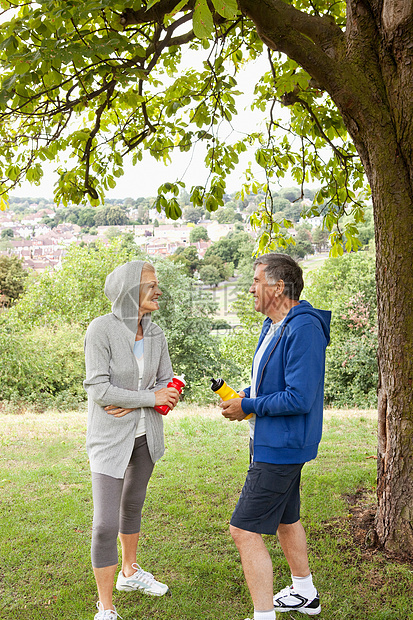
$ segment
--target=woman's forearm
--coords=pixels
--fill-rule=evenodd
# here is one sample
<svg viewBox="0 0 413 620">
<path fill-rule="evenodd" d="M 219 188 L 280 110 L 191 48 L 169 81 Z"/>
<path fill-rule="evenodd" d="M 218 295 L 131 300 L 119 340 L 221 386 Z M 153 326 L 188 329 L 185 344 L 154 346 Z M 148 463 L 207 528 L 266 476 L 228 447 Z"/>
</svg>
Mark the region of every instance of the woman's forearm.
<svg viewBox="0 0 413 620">
<path fill-rule="evenodd" d="M 83 384 L 88 394 L 96 404 L 102 407 L 110 405 L 115 405 L 126 408 L 150 407 L 154 407 L 155 403 L 155 395 L 153 391 L 149 390 L 130 390 L 114 386 L 108 381 L 96 381 L 95 377 L 95 381 L 87 379 Z"/>
</svg>

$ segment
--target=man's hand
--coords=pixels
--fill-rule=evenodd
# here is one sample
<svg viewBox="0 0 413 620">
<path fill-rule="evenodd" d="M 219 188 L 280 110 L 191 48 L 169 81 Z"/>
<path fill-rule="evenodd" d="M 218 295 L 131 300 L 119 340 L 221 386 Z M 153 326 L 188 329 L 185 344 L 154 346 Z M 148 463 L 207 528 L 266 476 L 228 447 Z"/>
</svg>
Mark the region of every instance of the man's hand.
<svg viewBox="0 0 413 620">
<path fill-rule="evenodd" d="M 134 409 L 118 407 L 113 405 L 109 405 L 109 406 L 104 407 L 105 411 L 109 414 L 114 416 L 115 417 L 119 418 L 124 416 L 134 410 Z"/>
<path fill-rule="evenodd" d="M 219 405 L 222 409 L 222 415 L 231 421 L 241 421 L 247 416 L 244 412 L 241 407 L 242 398 L 245 396 L 244 392 L 240 392 L 240 398 L 234 398 L 226 401 L 222 401 Z"/>
</svg>

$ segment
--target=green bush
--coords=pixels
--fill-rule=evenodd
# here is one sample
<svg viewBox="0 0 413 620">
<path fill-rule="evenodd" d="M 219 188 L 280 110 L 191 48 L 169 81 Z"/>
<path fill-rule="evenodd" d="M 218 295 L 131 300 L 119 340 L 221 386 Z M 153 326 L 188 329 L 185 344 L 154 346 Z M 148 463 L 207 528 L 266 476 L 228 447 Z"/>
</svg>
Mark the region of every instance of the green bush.
<svg viewBox="0 0 413 620">
<path fill-rule="evenodd" d="M 252 295 L 244 291 L 240 291 L 235 302 L 231 306 L 236 313 L 240 322 L 240 326 L 236 327 L 230 334 L 221 338 L 220 347 L 220 352 L 223 360 L 231 361 L 239 371 L 223 378 L 229 383 L 231 381 L 231 386 L 238 391 L 243 387 L 250 384 L 251 364 L 261 330 L 264 316 L 254 310 L 254 301 Z"/>
<path fill-rule="evenodd" d="M 377 321 L 375 271 L 375 258 L 373 253 L 361 251 L 357 253 L 347 254 L 340 258 L 330 258 L 319 268 L 309 273 L 304 291 L 306 299 L 316 307 L 332 310 L 331 333 L 331 343 L 327 349 L 326 361 L 325 398 L 326 404 L 341 407 L 373 407 L 377 405 L 377 394 L 378 372 L 376 353 L 377 349 Z"/>
<path fill-rule="evenodd" d="M 183 270 L 174 262 L 157 258 L 154 262 L 158 275 L 160 286 L 163 293 L 159 301 L 160 305 L 160 310 L 154 314 L 153 319 L 164 330 L 175 374 L 185 374 L 187 385 L 184 394 L 185 399 L 194 399 L 191 395 L 192 390 L 199 390 L 195 386 L 214 375 L 233 373 L 236 368 L 232 360 L 224 360 L 221 355 L 217 338 L 210 333 L 217 304 L 213 300 L 210 292 L 204 290 L 195 284 L 193 279 L 186 275 Z"/>
<path fill-rule="evenodd" d="M 222 318 L 220 318 L 212 321 L 211 329 L 216 330 L 226 330 L 231 329 L 231 326 L 229 322 Z"/>
<path fill-rule="evenodd" d="M 378 376 L 375 352 L 376 340 L 375 334 L 365 340 L 352 336 L 345 340 L 337 340 L 327 349 L 326 366 L 325 399 L 326 404 L 338 407 L 349 408 L 356 407 L 369 408 L 377 406 L 377 386 Z"/>
<path fill-rule="evenodd" d="M 197 380 L 193 381 L 190 392 L 185 398 L 186 401 L 190 403 L 195 403 L 200 406 L 212 405 L 216 405 L 220 400 L 219 396 L 217 396 L 215 392 L 212 391 L 210 377 L 204 376 Z"/>
<path fill-rule="evenodd" d="M 0 400 L 5 401 L 35 403 L 40 409 L 52 404 L 72 406 L 85 399 L 85 393 L 82 384 L 85 374 L 83 344 L 84 330 L 78 326 L 58 325 L 52 327 L 37 327 L 25 332 L 4 328 L 0 333 L 0 365 L 2 369 L 2 378 L 0 386 Z"/>
</svg>

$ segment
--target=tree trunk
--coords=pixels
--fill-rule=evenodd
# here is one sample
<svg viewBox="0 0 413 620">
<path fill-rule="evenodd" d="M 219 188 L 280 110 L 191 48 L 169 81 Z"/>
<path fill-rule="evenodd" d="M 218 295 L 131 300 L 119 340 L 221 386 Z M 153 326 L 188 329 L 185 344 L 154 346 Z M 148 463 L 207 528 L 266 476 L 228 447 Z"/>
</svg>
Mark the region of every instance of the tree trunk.
<svg viewBox="0 0 413 620">
<path fill-rule="evenodd" d="M 413 354 L 413 211 L 412 188 L 399 156 L 393 151 L 393 157 L 390 151 L 385 171 L 376 169 L 371 181 L 373 191 L 377 256 L 376 261 L 376 276 L 378 295 L 378 316 L 379 336 L 378 357 L 379 371 L 378 412 L 379 416 L 378 433 L 378 472 L 376 529 L 380 542 L 389 550 L 413 556 L 413 401 L 412 396 Z"/>
<path fill-rule="evenodd" d="M 360 2 L 350 2 L 353 11 L 349 25 L 351 30 L 353 65 L 364 69 L 356 77 L 364 82 L 359 95 L 360 110 L 346 109 L 344 100 L 336 99 L 361 158 L 371 186 L 374 210 L 376 249 L 376 273 L 378 308 L 378 363 L 379 367 L 378 412 L 378 469 L 376 529 L 379 541 L 386 549 L 413 557 L 413 409 L 412 390 L 413 366 L 413 114 L 412 31 L 411 27 L 412 7 L 406 12 L 407 3 L 397 0 L 385 2 L 372 2 L 372 12 L 362 11 Z"/>
<path fill-rule="evenodd" d="M 413 361 L 413 188 L 410 159 L 404 155 L 412 147 L 408 139 L 405 146 L 394 125 L 394 108 L 384 101 L 376 105 L 380 95 L 371 83 L 369 93 L 359 93 L 360 113 L 352 115 L 348 126 L 364 165 L 372 191 L 375 227 L 376 253 L 376 274 L 378 309 L 378 363 L 379 367 L 378 412 L 378 471 L 376 529 L 379 541 L 386 549 L 413 557 L 413 402 L 412 395 Z M 408 87 L 412 96 L 413 81 Z M 342 109 L 344 118 L 349 113 Z M 401 116 L 400 108 L 397 113 Z"/>
</svg>

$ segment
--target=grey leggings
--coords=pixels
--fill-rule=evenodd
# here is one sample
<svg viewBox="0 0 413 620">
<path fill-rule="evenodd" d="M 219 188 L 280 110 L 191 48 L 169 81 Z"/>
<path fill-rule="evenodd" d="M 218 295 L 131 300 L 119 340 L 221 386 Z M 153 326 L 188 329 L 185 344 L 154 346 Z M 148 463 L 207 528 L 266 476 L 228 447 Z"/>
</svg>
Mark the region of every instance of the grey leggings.
<svg viewBox="0 0 413 620">
<path fill-rule="evenodd" d="M 115 565 L 118 561 L 117 542 L 118 533 L 127 534 L 134 534 L 140 532 L 142 508 L 145 499 L 147 486 L 154 467 L 146 442 L 146 435 L 136 438 L 130 461 L 126 470 L 124 479 L 119 479 L 103 474 L 92 472 L 92 485 L 94 509 L 91 554 L 93 567 L 98 568 Z"/>
</svg>

